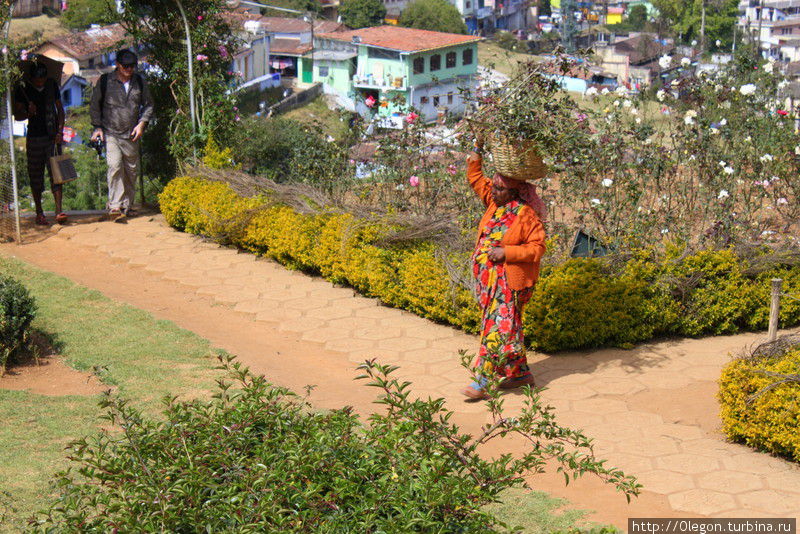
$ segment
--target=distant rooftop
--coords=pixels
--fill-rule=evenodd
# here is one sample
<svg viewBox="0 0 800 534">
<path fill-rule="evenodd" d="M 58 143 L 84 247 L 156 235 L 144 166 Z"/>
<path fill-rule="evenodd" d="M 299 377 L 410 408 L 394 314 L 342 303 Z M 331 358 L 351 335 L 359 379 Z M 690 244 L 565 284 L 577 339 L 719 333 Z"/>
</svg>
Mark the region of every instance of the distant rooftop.
<svg viewBox="0 0 800 534">
<path fill-rule="evenodd" d="M 320 34 L 319 37 L 324 38 L 350 42 L 360 39 L 360 44 L 407 52 L 417 52 L 481 41 L 480 37 L 423 30 L 386 25 L 332 33 Z"/>
<path fill-rule="evenodd" d="M 49 43 L 60 48 L 78 60 L 82 60 L 97 56 L 101 53 L 117 48 L 129 39 L 129 35 L 119 23 L 96 28 L 92 28 L 82 31 L 51 39 Z"/>
</svg>

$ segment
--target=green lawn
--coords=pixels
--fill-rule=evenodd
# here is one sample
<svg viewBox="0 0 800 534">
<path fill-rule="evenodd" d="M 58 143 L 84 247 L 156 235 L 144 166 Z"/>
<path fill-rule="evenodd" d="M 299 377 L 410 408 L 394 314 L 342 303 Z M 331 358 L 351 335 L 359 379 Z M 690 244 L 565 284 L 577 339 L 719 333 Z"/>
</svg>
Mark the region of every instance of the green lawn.
<svg viewBox="0 0 800 534">
<path fill-rule="evenodd" d="M 105 383 L 116 385 L 120 393 L 148 411 L 155 412 L 160 408 L 160 401 L 167 393 L 196 395 L 200 391 L 210 391 L 216 377 L 214 354 L 208 342 L 166 321 L 160 321 L 143 311 L 113 302 L 97 292 L 83 288 L 65 279 L 13 260 L 0 257 L 0 272 L 14 276 L 26 285 L 36 298 L 39 309 L 35 327 L 53 336 L 61 353 L 66 355 L 68 364 L 78 369 L 97 372 Z M 24 519 L 48 502 L 52 494 L 49 484 L 51 474 L 66 467 L 63 448 L 73 439 L 94 432 L 99 426 L 99 397 L 51 397 L 28 393 L 0 390 L 0 519 L 9 503 L 14 509 L 5 525 L 0 522 L 0 531 L 18 532 Z"/>
<path fill-rule="evenodd" d="M 346 136 L 349 130 L 348 122 L 342 119 L 342 114 L 337 110 L 331 110 L 327 105 L 324 96 L 320 96 L 302 106 L 293 109 L 279 116 L 292 119 L 311 126 L 318 127 L 322 133 L 330 135 L 336 139 L 340 139 Z"/>
<path fill-rule="evenodd" d="M 22 43 L 32 46 L 65 34 L 70 32 L 61 25 L 58 17 L 53 17 L 46 15 L 39 15 L 41 16 L 26 18 L 13 18 L 9 30 L 9 37 L 13 42 Z"/>
<path fill-rule="evenodd" d="M 145 312 L 127 305 L 117 303 L 92 290 L 79 286 L 68 280 L 17 261 L 0 256 L 0 272 L 13 276 L 26 285 L 36 298 L 39 308 L 35 327 L 51 336 L 60 353 L 66 356 L 69 366 L 97 373 L 105 383 L 116 386 L 119 393 L 147 412 L 154 413 L 160 411 L 160 400 L 167 394 L 201 397 L 212 391 L 217 377 L 215 353 L 209 342 L 167 321 L 158 320 Z M 97 406 L 101 396 L 89 397 L 74 396 L 51 397 L 28 393 L 0 390 L 0 532 L 19 532 L 32 513 L 45 507 L 55 494 L 49 482 L 54 473 L 67 467 L 64 448 L 73 439 L 96 432 L 102 423 L 98 418 L 103 411 Z M 525 532 L 542 533 L 572 529 L 584 514 L 576 510 L 559 511 L 564 503 L 543 493 L 517 490 L 508 493 L 505 503 L 493 505 L 492 509 L 509 524 L 524 526 Z"/>
</svg>

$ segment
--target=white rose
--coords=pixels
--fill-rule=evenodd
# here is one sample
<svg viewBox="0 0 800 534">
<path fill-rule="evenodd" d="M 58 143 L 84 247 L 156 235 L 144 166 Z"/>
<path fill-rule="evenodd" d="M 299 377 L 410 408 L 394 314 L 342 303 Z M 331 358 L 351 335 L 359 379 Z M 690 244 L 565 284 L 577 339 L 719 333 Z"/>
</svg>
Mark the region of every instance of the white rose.
<svg viewBox="0 0 800 534">
<path fill-rule="evenodd" d="M 623 95 L 627 94 L 627 90 L 626 87 L 622 86 L 618 86 L 615 90 L 615 93 L 619 95 Z"/>
<path fill-rule="evenodd" d="M 713 135 L 715 135 L 719 134 L 719 130 L 717 128 L 711 127 L 710 129 L 710 133 Z"/>
<path fill-rule="evenodd" d="M 590 203 L 595 206 L 597 206 L 601 204 L 601 203 L 600 199 L 594 198 L 590 200 Z"/>
<path fill-rule="evenodd" d="M 662 89 L 661 89 L 656 92 L 657 99 L 661 102 L 663 102 L 665 100 L 666 96 L 666 92 Z"/>
<path fill-rule="evenodd" d="M 774 160 L 774 157 L 770 154 L 765 154 L 759 158 L 762 163 L 765 163 L 770 162 Z"/>
<path fill-rule="evenodd" d="M 727 163 L 724 161 L 720 161 L 718 162 L 719 166 L 723 167 L 727 166 Z"/>
<path fill-rule="evenodd" d="M 603 186 L 607 188 L 613 185 L 613 180 L 609 178 L 605 178 L 607 179 L 603 179 L 601 183 L 602 185 Z"/>
<path fill-rule="evenodd" d="M 626 100 L 623 101 L 623 107 L 628 108 L 629 108 L 632 106 L 632 102 L 631 101 L 626 99 Z"/>
<path fill-rule="evenodd" d="M 717 198 L 720 199 L 728 198 L 730 196 L 727 190 L 723 189 L 719 191 L 719 193 Z"/>
<path fill-rule="evenodd" d="M 659 58 L 658 63 L 659 61 L 659 66 L 663 69 L 667 69 L 671 66 L 672 60 L 671 56 L 667 55 L 664 55 Z"/>
<path fill-rule="evenodd" d="M 715 42 L 715 45 L 718 47 L 720 47 L 722 43 L 721 40 L 717 39 Z"/>
<path fill-rule="evenodd" d="M 724 117 L 723 119 L 721 119 L 719 123 L 721 127 L 722 126 L 726 126 L 727 125 L 727 121 Z"/>
<path fill-rule="evenodd" d="M 604 87 L 601 91 L 602 96 L 603 95 L 607 95 L 610 92 L 609 89 Z"/>
<path fill-rule="evenodd" d="M 690 64 L 691 66 L 691 61 L 689 58 L 685 57 L 684 56 L 681 60 L 681 65 L 684 67 L 688 67 Z"/>
<path fill-rule="evenodd" d="M 585 96 L 596 96 L 598 93 L 597 89 L 595 87 L 591 87 L 587 89 L 585 93 Z"/>
<path fill-rule="evenodd" d="M 762 68 L 766 73 L 771 74 L 773 73 L 773 69 L 774 67 L 773 63 L 769 62 L 765 64 L 764 64 Z"/>
<path fill-rule="evenodd" d="M 729 166 L 725 166 L 723 170 L 726 174 L 731 175 L 735 172 L 733 168 Z"/>
<path fill-rule="evenodd" d="M 739 90 L 739 91 L 742 95 L 747 96 L 754 94 L 756 92 L 757 88 L 755 84 L 746 84 L 742 86 L 741 86 Z"/>
</svg>

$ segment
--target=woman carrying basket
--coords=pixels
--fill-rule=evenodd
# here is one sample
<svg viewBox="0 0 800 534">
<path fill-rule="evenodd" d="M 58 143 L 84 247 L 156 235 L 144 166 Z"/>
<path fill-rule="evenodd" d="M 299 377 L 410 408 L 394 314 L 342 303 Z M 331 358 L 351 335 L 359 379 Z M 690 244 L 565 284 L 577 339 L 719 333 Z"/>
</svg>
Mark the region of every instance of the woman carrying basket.
<svg viewBox="0 0 800 534">
<path fill-rule="evenodd" d="M 485 374 L 498 373 L 502 379 L 499 388 L 512 388 L 535 383 L 528 367 L 524 343 L 522 318 L 524 306 L 531 297 L 539 272 L 540 261 L 545 251 L 545 233 L 542 221 L 546 208 L 536 193 L 535 186 L 527 182 L 508 178 L 498 173 L 490 180 L 482 173 L 482 140 L 479 136 L 476 148 L 467 158 L 467 178 L 472 188 L 487 208 L 479 224 L 478 237 L 472 259 L 478 297 L 482 309 L 481 344 L 476 366 L 482 368 Z M 461 392 L 470 399 L 478 400 L 487 398 L 485 378 L 480 378 Z"/>
</svg>

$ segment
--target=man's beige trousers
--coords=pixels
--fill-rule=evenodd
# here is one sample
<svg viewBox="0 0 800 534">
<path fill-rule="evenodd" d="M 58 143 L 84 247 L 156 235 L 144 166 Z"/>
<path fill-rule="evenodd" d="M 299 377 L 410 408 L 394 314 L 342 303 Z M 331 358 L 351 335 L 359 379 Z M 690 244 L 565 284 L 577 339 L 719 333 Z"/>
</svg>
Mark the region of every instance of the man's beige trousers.
<svg viewBox="0 0 800 534">
<path fill-rule="evenodd" d="M 139 155 L 139 141 L 135 142 L 108 135 L 106 139 L 107 146 L 108 182 L 108 209 L 117 209 L 126 210 L 134 205 L 136 181 L 138 175 Z"/>
</svg>

